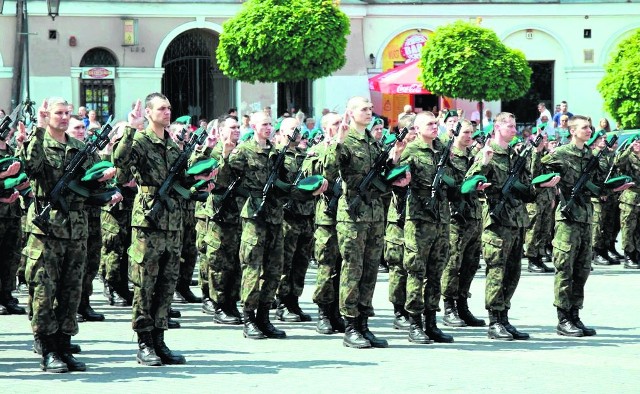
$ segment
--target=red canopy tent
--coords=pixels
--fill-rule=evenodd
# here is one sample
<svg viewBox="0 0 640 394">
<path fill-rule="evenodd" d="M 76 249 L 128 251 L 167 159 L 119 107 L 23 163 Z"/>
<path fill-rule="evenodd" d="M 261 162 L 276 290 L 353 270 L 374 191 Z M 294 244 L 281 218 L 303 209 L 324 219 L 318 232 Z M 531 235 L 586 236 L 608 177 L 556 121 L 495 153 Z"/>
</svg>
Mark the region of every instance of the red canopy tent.
<svg viewBox="0 0 640 394">
<path fill-rule="evenodd" d="M 369 78 L 369 86 L 370 90 L 377 91 L 386 94 L 431 94 L 428 90 L 424 89 L 421 82 L 417 81 L 421 70 L 418 65 L 419 60 L 415 60 Z"/>
</svg>

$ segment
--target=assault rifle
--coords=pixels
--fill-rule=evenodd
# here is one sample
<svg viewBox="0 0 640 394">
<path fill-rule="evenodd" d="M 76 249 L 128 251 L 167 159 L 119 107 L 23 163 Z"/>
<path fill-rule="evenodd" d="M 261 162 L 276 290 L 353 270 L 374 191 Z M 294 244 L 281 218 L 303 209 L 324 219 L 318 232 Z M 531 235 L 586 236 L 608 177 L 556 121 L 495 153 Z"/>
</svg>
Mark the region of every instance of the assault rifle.
<svg viewBox="0 0 640 394">
<path fill-rule="evenodd" d="M 338 203 L 339 199 L 342 194 L 342 178 L 338 177 L 333 184 L 331 191 L 332 196 L 327 205 L 323 213 L 332 217 L 336 216 Z"/>
<path fill-rule="evenodd" d="M 289 142 L 284 145 L 278 154 L 275 160 L 271 171 L 266 183 L 263 188 L 262 194 L 261 201 L 254 213 L 252 218 L 257 218 L 261 213 L 264 208 L 267 198 L 279 176 L 281 169 L 284 164 L 286 152 L 287 152 L 289 144 L 296 141 L 297 137 L 301 132 L 301 129 L 298 125 L 294 130 L 291 136 L 288 136 Z"/>
<path fill-rule="evenodd" d="M 109 142 L 110 138 L 112 116 L 110 116 L 106 124 L 85 144 L 84 148 L 76 153 L 69 164 L 66 167 L 62 176 L 55 185 L 48 195 L 48 204 L 35 217 L 32 222 L 45 234 L 48 235 L 50 228 L 50 211 L 53 209 L 61 210 L 65 215 L 69 215 L 69 208 L 65 198 L 69 191 L 69 184 L 78 177 L 83 169 L 82 164 L 97 151 L 106 147 Z"/>
<path fill-rule="evenodd" d="M 7 138 L 14 124 L 17 120 L 17 117 L 21 110 L 22 110 L 23 104 L 21 103 L 14 109 L 10 115 L 6 116 L 0 120 L 0 141 L 5 141 Z"/>
<path fill-rule="evenodd" d="M 189 140 L 185 145 L 182 151 L 170 168 L 169 173 L 158 190 L 156 192 L 153 199 L 153 203 L 151 207 L 145 214 L 145 218 L 153 225 L 157 228 L 159 225 L 160 216 L 165 208 L 170 212 L 175 211 L 175 205 L 170 195 L 175 183 L 187 167 L 188 160 L 196 146 L 201 145 L 205 142 L 207 135 L 206 129 L 201 127 L 192 134 Z"/>
<path fill-rule="evenodd" d="M 583 169 L 580 176 L 572 188 L 570 197 L 565 206 L 560 209 L 560 211 L 563 217 L 571 221 L 575 221 L 576 219 L 572 211 L 576 205 L 585 205 L 584 197 L 581 192 L 590 180 L 592 171 L 599 167 L 600 159 L 605 149 L 601 149 L 597 155 L 591 157 L 591 158 L 587 164 Z M 606 148 L 610 148 L 617 142 L 618 136 L 616 133 L 610 140 L 606 142 Z"/>
<path fill-rule="evenodd" d="M 524 147 L 518 155 L 516 161 L 509 170 L 508 177 L 501 189 L 500 194 L 500 200 L 496 206 L 489 212 L 490 217 L 495 220 L 499 220 L 501 214 L 507 202 L 513 204 L 514 202 L 513 189 L 518 181 L 530 155 L 533 148 L 538 146 L 542 141 L 543 137 L 542 133 L 538 133 L 536 139 Z"/>
<path fill-rule="evenodd" d="M 216 208 L 212 219 L 217 222 L 221 220 L 223 214 L 230 200 L 233 196 L 236 188 L 240 185 L 241 177 L 238 176 L 231 182 L 222 194 L 220 198 L 216 203 Z"/>
<path fill-rule="evenodd" d="M 435 220 L 440 220 L 439 204 L 444 198 L 444 193 L 442 185 L 447 163 L 449 161 L 451 153 L 451 148 L 454 141 L 454 138 L 458 136 L 462 126 L 461 122 L 458 122 L 455 130 L 453 130 L 453 135 L 448 142 L 440 157 L 440 159 L 437 165 L 436 175 L 434 177 L 431 187 L 431 197 L 425 207 L 426 212 Z"/>
<path fill-rule="evenodd" d="M 388 144 L 376 158 L 368 173 L 362 179 L 356 188 L 357 194 L 350 203 L 347 209 L 351 216 L 356 216 L 359 208 L 363 201 L 363 200 L 368 203 L 370 199 L 370 192 L 369 190 L 374 181 L 380 177 L 386 166 L 386 163 L 389 157 L 389 153 L 395 144 Z M 405 138 L 409 131 L 409 130 L 406 126 L 396 134 L 396 141 L 401 141 Z"/>
</svg>

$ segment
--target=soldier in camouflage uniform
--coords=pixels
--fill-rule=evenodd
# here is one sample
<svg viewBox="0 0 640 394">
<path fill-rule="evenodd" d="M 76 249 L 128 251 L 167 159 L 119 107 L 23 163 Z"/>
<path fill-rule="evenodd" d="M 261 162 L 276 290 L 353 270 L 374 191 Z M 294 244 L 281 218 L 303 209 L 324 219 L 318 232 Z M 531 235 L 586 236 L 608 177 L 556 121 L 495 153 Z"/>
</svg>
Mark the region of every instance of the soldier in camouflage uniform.
<svg viewBox="0 0 640 394">
<path fill-rule="evenodd" d="M 406 291 L 407 273 L 403 266 L 404 242 L 404 229 L 407 194 L 409 191 L 408 187 L 393 187 L 390 205 L 386 217 L 384 253 L 384 260 L 388 263 L 389 279 L 389 300 L 392 304 L 394 308 L 394 315 L 393 328 L 403 330 L 409 328 L 409 317 L 404 306 L 406 302 Z M 412 130 L 405 138 L 407 143 L 412 141 L 416 136 L 413 125 L 415 115 L 406 115 L 399 119 L 398 128 L 401 129 L 408 127 Z"/>
<path fill-rule="evenodd" d="M 620 205 L 620 216 L 622 244 L 625 260 L 624 267 L 628 269 L 636 269 L 640 268 L 640 168 L 640 135 L 636 134 L 630 144 L 619 157 L 617 166 L 620 173 L 627 174 L 633 178 L 635 186 L 622 192 L 619 199 Z"/>
<path fill-rule="evenodd" d="M 279 301 L 276 316 L 278 320 L 291 322 L 306 321 L 311 321 L 311 316 L 303 311 L 299 305 L 299 298 L 303 292 L 306 274 L 311 256 L 311 248 L 313 240 L 313 220 L 315 205 L 313 200 L 299 201 L 289 197 L 283 207 L 283 243 L 284 247 L 283 260 L 283 269 L 276 295 Z M 306 153 L 296 145 L 286 150 L 284 165 L 286 172 L 286 182 L 295 185 L 303 176 L 302 166 Z M 281 123 L 280 134 L 285 136 L 290 134 L 300 124 L 292 120 Z M 284 137 L 280 144 L 286 144 L 289 140 Z"/>
<path fill-rule="evenodd" d="M 316 331 L 322 334 L 331 334 L 335 332 L 344 333 L 345 329 L 344 321 L 340 315 L 338 297 L 340 275 L 342 263 L 337 241 L 335 212 L 326 212 L 330 201 L 337 198 L 333 193 L 336 187 L 337 179 L 327 179 L 330 183 L 329 190 L 317 199 L 315 210 L 314 255 L 318 265 L 315 291 L 312 298 L 314 303 L 318 304 L 318 320 Z M 336 134 L 341 122 L 340 115 L 333 113 L 328 113 L 321 119 L 321 125 L 323 132 L 324 140 L 315 145 L 310 149 L 303 165 L 307 174 L 322 174 L 325 157 L 327 149 Z"/>
<path fill-rule="evenodd" d="M 233 182 L 228 171 L 223 171 L 216 177 L 216 187 L 221 194 L 211 194 L 206 202 L 198 204 L 196 215 L 198 219 L 197 229 L 202 238 L 199 248 L 201 252 L 200 266 L 203 296 L 203 311 L 213 315 L 213 322 L 221 324 L 242 324 L 241 315 L 237 308 L 237 303 L 240 299 L 240 284 L 241 276 L 239 256 L 241 228 L 239 222 L 239 211 L 236 192 L 230 192 L 225 198 L 224 193 L 229 186 Z M 214 146 L 196 150 L 192 156 L 191 162 L 211 157 L 222 163 L 236 146 L 239 136 L 239 126 L 235 117 L 228 116 L 220 119 L 218 124 L 221 141 Z"/>
<path fill-rule="evenodd" d="M 126 127 L 122 139 L 115 145 L 113 156 L 115 165 L 120 168 L 130 168 L 138 187 L 138 193 L 135 197 L 132 214 L 132 241 L 128 251 L 131 262 L 131 280 L 134 284 L 133 315 L 132 328 L 137 333 L 139 349 L 136 357 L 138 362 L 144 365 L 182 364 L 186 362 L 183 356 L 173 353 L 164 343 L 164 332 L 168 327 L 168 314 L 179 273 L 182 233 L 182 214 L 180 197 L 173 194 L 169 196 L 175 207 L 173 211 L 164 208 L 160 213 L 156 226 L 147 219 L 146 214 L 153 206 L 155 193 L 169 174 L 170 167 L 181 153 L 164 128 L 170 125 L 171 107 L 167 98 L 159 93 L 152 93 L 145 98 L 145 115 L 150 125 L 143 131 L 136 133 L 136 128 L 144 122 L 140 100 L 129 115 L 130 125 Z"/>
<path fill-rule="evenodd" d="M 554 289 L 555 293 L 554 305 L 556 306 L 559 320 L 556 331 L 559 335 L 576 337 L 596 335 L 596 331 L 584 325 L 579 316 L 579 311 L 583 306 L 585 285 L 591 269 L 592 237 L 591 225 L 593 210 L 590 198 L 594 188 L 584 187 L 570 211 L 570 219 L 561 213 L 567 204 L 573 188 L 581 175 L 582 171 L 593 157 L 592 153 L 585 145 L 593 133 L 588 120 L 585 116 L 576 115 L 569 120 L 569 129 L 572 137 L 570 143 L 557 148 L 554 153 L 543 158 L 542 163 L 547 170 L 560 173 L 562 180 L 558 186 L 563 197 L 556 211 L 556 227 L 553 241 L 554 253 L 554 263 L 556 270 Z M 601 170 L 597 165 L 589 177 L 597 182 L 596 186 L 602 186 L 601 181 L 597 183 Z M 631 186 L 631 184 L 624 184 L 613 191 L 621 191 Z"/>
<path fill-rule="evenodd" d="M 90 305 L 89 298 L 93 291 L 93 283 L 99 268 L 100 263 L 101 241 L 100 207 L 92 206 L 87 206 L 88 224 L 87 253 L 87 259 L 82 284 L 82 293 L 78 310 L 78 314 L 77 318 L 78 322 L 91 321 L 103 321 L 105 318 L 103 314 L 96 313 Z M 81 141 L 85 141 L 86 135 L 86 129 L 83 121 L 79 116 L 71 115 L 69 122 L 69 127 L 67 130 L 67 134 Z"/>
<path fill-rule="evenodd" d="M 5 257 L 0 262 L 0 315 L 13 314 L 26 314 L 25 309 L 19 306 L 17 300 L 13 297 L 11 293 L 15 286 L 15 279 L 20 261 L 21 251 L 22 234 L 21 221 L 22 213 L 18 191 L 14 190 L 13 194 L 9 198 L 0 198 L 0 249 Z M 14 150 L 4 141 L 0 140 L 0 160 L 16 156 Z M 9 171 L 0 172 L 0 183 L 18 174 L 21 170 L 19 163 L 12 163 L 13 170 Z M 12 137 L 10 132 L 7 141 Z"/>
<path fill-rule="evenodd" d="M 65 168 L 78 151 L 83 148 L 83 143 L 65 134 L 69 123 L 68 103 L 62 99 L 54 98 L 45 101 L 39 111 L 38 124 L 47 128 L 38 127 L 24 144 L 21 156 L 27 173 L 31 179 L 36 201 L 29 207 L 26 230 L 29 234 L 25 252 L 27 256 L 26 278 L 33 291 L 33 315 L 31 322 L 34 335 L 41 342 L 43 359 L 41 365 L 42 370 L 53 372 L 82 371 L 86 369 L 85 365 L 74 358 L 70 352 L 70 337 L 78 332 L 76 313 L 80 299 L 87 252 L 88 220 L 84 205 L 84 198 L 72 193 L 64 196 L 69 208 L 68 215 L 55 208 L 50 211 L 48 235 L 32 222 L 47 202 L 48 193 L 62 176 Z M 95 155 L 84 162 L 83 168 L 87 168 L 99 160 Z M 115 169 L 109 175 L 115 175 Z M 109 177 L 105 175 L 101 181 Z"/>
<path fill-rule="evenodd" d="M 347 322 L 343 345 L 354 348 L 387 347 L 387 341 L 375 337 L 368 327 L 368 317 L 373 313 L 372 298 L 377 278 L 377 270 L 382 252 L 382 241 L 384 234 L 384 211 L 379 191 L 370 189 L 365 196 L 358 195 L 357 186 L 370 170 L 381 150 L 379 146 L 366 129 L 372 118 L 372 105 L 368 99 L 361 97 L 353 97 L 347 104 L 347 115 L 352 119 L 348 128 L 342 127 L 334 144 L 330 145 L 325 158 L 323 175 L 328 179 L 342 178 L 342 194 L 339 200 L 337 211 L 337 238 L 343 262 L 340 281 L 340 310 Z M 392 158 L 397 162 L 402 151 L 406 145 L 402 142 L 396 144 L 396 150 Z M 363 199 L 354 214 L 349 213 L 348 208 L 355 199 Z"/>
<path fill-rule="evenodd" d="M 526 165 L 518 180 L 520 192 L 514 194 L 512 202 L 506 202 L 501 212 L 497 213 L 495 219 L 491 214 L 502 199 L 501 190 L 508 177 L 510 166 L 515 164 L 516 156 L 509 144 L 516 134 L 516 124 L 514 114 L 503 112 L 497 115 L 494 124 L 495 141 L 488 141 L 482 151 L 476 155 L 474 163 L 467 173 L 467 178 L 479 174 L 485 176 L 492 185 L 485 190 L 483 213 L 482 254 L 487 265 L 486 274 L 485 307 L 489 311 L 490 323 L 488 334 L 489 339 L 511 340 L 516 339 L 524 340 L 529 338 L 528 334 L 519 331 L 508 322 L 508 311 L 520 278 L 524 229 L 529 225 L 523 200 L 532 201 L 535 196 L 533 188 L 530 183 L 530 168 L 537 168 L 535 164 Z M 553 188 L 559 180 L 557 177 L 541 186 Z M 539 155 L 533 154 L 534 161 L 539 159 Z M 542 144 L 537 148 L 542 150 Z"/>
<path fill-rule="evenodd" d="M 242 177 L 242 188 L 247 191 L 248 197 L 241 211 L 242 231 L 240 246 L 240 262 L 242 270 L 241 295 L 244 311 L 244 324 L 243 335 L 250 339 L 275 338 L 285 338 L 287 333 L 274 327 L 269 320 L 269 309 L 274 298 L 282 271 L 283 255 L 282 223 L 283 217 L 282 202 L 279 197 L 290 192 L 290 186 L 279 179 L 273 186 L 263 201 L 263 190 L 272 171 L 277 151 L 268 139 L 272 131 L 271 118 L 263 112 L 256 112 L 251 119 L 251 124 L 255 132 L 253 138 L 235 148 L 221 166 L 220 171 L 221 176 L 229 176 L 228 170 L 231 174 L 231 179 Z M 282 167 L 278 178 L 284 178 L 285 171 Z"/>
<path fill-rule="evenodd" d="M 555 194 L 553 189 L 546 189 L 537 193 L 535 201 L 526 205 L 530 225 L 525 232 L 525 240 L 526 248 L 525 255 L 528 260 L 528 271 L 534 273 L 546 273 L 553 272 L 552 268 L 546 266 L 542 260 L 542 258 L 545 254 L 546 245 L 548 245 L 552 236 L 553 220 L 553 211 L 555 207 Z M 546 149 L 547 141 L 546 134 L 543 134 L 543 144 Z M 534 135 L 543 130 L 534 129 Z M 534 173 L 532 168 L 533 177 L 541 174 Z M 546 154 L 544 150 L 541 154 Z"/>
<path fill-rule="evenodd" d="M 400 164 L 409 164 L 411 173 L 410 193 L 406 203 L 406 222 L 404 228 L 404 248 L 403 266 L 407 273 L 406 286 L 406 298 L 405 308 L 409 315 L 409 341 L 422 344 L 430 343 L 432 339 L 437 342 L 453 342 L 453 337 L 442 332 L 436 325 L 436 312 L 440 310 L 439 305 L 441 294 L 440 282 L 443 270 L 448 258 L 450 213 L 445 185 L 438 196 L 432 202 L 432 186 L 442 152 L 445 148 L 438 136 L 437 120 L 431 112 L 422 112 L 417 115 L 414 122 L 417 135 L 416 140 L 408 145 L 401 156 Z M 428 207 L 430 203 L 434 204 L 434 211 L 429 211 Z"/>
<path fill-rule="evenodd" d="M 451 221 L 449 235 L 449 259 L 444 269 L 441 282 L 442 292 L 444 298 L 445 314 L 443 321 L 446 326 L 482 326 L 486 324 L 484 320 L 476 318 L 469 310 L 467 299 L 471 297 L 470 288 L 473 279 L 480 265 L 480 259 L 482 224 L 481 205 L 476 192 L 464 194 L 450 202 L 451 212 Z M 457 185 L 461 185 L 474 159 L 469 149 L 472 143 L 473 124 L 464 119 L 459 134 L 454 140 L 451 151 L 451 158 L 448 163 L 451 175 Z"/>
</svg>

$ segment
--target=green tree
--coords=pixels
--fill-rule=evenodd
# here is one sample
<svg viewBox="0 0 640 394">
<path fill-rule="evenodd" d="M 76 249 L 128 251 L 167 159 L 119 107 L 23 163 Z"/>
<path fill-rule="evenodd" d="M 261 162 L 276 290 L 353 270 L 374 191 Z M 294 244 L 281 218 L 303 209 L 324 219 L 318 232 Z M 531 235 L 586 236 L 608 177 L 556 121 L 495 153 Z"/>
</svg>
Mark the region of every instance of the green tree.
<svg viewBox="0 0 640 394">
<path fill-rule="evenodd" d="M 293 82 L 324 77 L 343 67 L 346 61 L 345 53 L 350 24 L 348 17 L 339 9 L 337 1 L 325 0 L 248 0 L 238 14 L 224 23 L 219 45 L 216 52 L 218 64 L 223 73 L 232 78 L 251 83 L 260 82 Z"/>
<path fill-rule="evenodd" d="M 613 53 L 611 59 L 605 66 L 605 75 L 598 85 L 598 89 L 603 97 L 605 108 L 624 129 L 631 129 L 640 128 L 640 29 L 621 42 Z"/>
<path fill-rule="evenodd" d="M 494 31 L 469 22 L 457 21 L 434 30 L 423 48 L 420 66 L 422 70 L 420 77 L 425 87 L 434 94 L 448 97 L 479 101 L 482 109 L 482 101 L 511 100 L 521 97 L 529 90 L 532 71 L 523 53 L 518 50 L 509 48 L 500 41 Z"/>
</svg>

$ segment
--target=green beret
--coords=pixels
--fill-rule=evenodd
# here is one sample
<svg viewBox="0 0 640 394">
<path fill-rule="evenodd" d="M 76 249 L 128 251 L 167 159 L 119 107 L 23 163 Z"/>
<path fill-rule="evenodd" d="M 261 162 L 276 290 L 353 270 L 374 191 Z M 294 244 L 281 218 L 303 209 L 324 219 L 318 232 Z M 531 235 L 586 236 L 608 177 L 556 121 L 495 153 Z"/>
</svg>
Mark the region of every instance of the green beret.
<svg viewBox="0 0 640 394">
<path fill-rule="evenodd" d="M 515 137 L 509 142 L 509 146 L 513 147 L 519 143 L 521 143 L 523 142 L 521 138 L 517 137 Z"/>
<path fill-rule="evenodd" d="M 189 115 L 183 115 L 185 116 L 178 117 L 175 121 L 176 123 L 180 123 L 186 125 L 190 124 L 191 122 L 191 116 Z"/>
<path fill-rule="evenodd" d="M 478 130 L 472 134 L 472 139 L 476 140 L 474 139 L 480 138 L 485 136 L 485 132 L 482 130 Z"/>
<path fill-rule="evenodd" d="M 550 181 L 553 177 L 561 175 L 559 173 L 553 172 L 554 173 L 550 173 L 542 174 L 532 179 L 531 183 L 533 184 L 531 185 L 537 185 Z"/>
<path fill-rule="evenodd" d="M 612 140 L 612 139 L 618 134 L 614 132 L 611 132 L 607 133 L 607 144 L 610 144 Z"/>
<path fill-rule="evenodd" d="M 72 180 L 69 184 L 68 186 L 70 190 L 71 190 L 78 195 L 82 197 L 87 198 L 91 195 L 91 193 L 89 189 L 86 185 L 88 184 L 86 183 L 80 182 L 76 180 Z"/>
<path fill-rule="evenodd" d="M 400 179 L 405 175 L 407 171 L 410 171 L 410 166 L 408 165 L 399 165 L 401 166 L 397 166 L 392 169 L 386 174 L 385 178 L 387 182 L 392 183 Z"/>
<path fill-rule="evenodd" d="M 115 194 L 121 191 L 116 187 L 111 187 L 113 188 L 106 189 L 98 193 L 92 194 L 84 201 L 89 205 L 98 206 L 102 206 L 107 205 Z"/>
<path fill-rule="evenodd" d="M 486 183 L 488 179 L 484 176 L 480 175 L 474 175 L 463 182 L 460 189 L 462 194 L 467 194 L 476 191 L 477 187 L 479 183 Z"/>
<path fill-rule="evenodd" d="M 488 135 L 493 131 L 494 125 L 493 123 L 488 123 L 490 124 L 486 125 L 483 131 Z"/>
<path fill-rule="evenodd" d="M 604 187 L 607 189 L 614 189 L 619 187 L 625 184 L 625 183 L 632 182 L 632 178 L 628 176 L 624 175 L 616 177 L 615 177 L 608 180 L 604 182 Z"/>
<path fill-rule="evenodd" d="M 458 114 L 456 110 L 450 110 L 445 114 L 444 121 L 446 122 L 448 118 L 453 117 L 458 117 Z"/>
<path fill-rule="evenodd" d="M 245 142 L 249 140 L 254 137 L 254 132 L 253 130 L 249 130 L 249 131 L 243 134 L 239 139 L 240 142 Z"/>
<path fill-rule="evenodd" d="M 14 188 L 28 180 L 28 179 L 27 175 L 23 172 L 14 177 L 11 177 L 0 180 L 0 184 L 2 185 L 2 189 L 14 189 Z"/>
<path fill-rule="evenodd" d="M 604 131 L 603 130 L 599 130 L 599 131 L 593 133 L 592 137 L 586 142 L 587 147 L 588 146 L 591 146 L 597 139 L 605 136 L 606 135 Z"/>
<path fill-rule="evenodd" d="M 542 131 L 547 127 L 547 122 L 543 122 L 545 123 L 540 123 L 537 127 L 536 129 Z"/>
<path fill-rule="evenodd" d="M 284 119 L 281 119 L 277 121 L 276 122 L 274 126 L 274 131 L 276 131 L 276 132 L 280 130 L 282 121 Z"/>
<path fill-rule="evenodd" d="M 554 135 L 548 135 L 548 141 L 556 141 L 556 136 Z"/>
<path fill-rule="evenodd" d="M 325 179 L 320 175 L 313 175 L 302 179 L 295 185 L 298 189 L 303 191 L 312 193 L 319 189 L 322 185 Z"/>
<path fill-rule="evenodd" d="M 531 133 L 535 135 L 535 133 L 536 135 L 538 131 L 538 127 L 534 127 L 536 126 L 532 127 L 531 132 Z"/>
<path fill-rule="evenodd" d="M 218 161 L 212 158 L 207 159 L 199 160 L 190 167 L 188 168 L 186 173 L 191 176 L 200 175 L 209 173 L 219 166 Z"/>
<path fill-rule="evenodd" d="M 10 166 L 14 163 L 16 162 L 20 162 L 21 161 L 17 158 L 13 157 L 7 157 L 0 159 L 0 172 L 2 172 L 7 171 Z"/>
<path fill-rule="evenodd" d="M 85 175 L 81 179 L 81 181 L 86 182 L 95 181 L 103 176 L 105 171 L 115 166 L 109 161 L 102 161 L 95 164 L 91 167 L 85 171 Z"/>
<path fill-rule="evenodd" d="M 395 133 L 387 133 L 385 136 L 383 133 L 383 138 L 382 138 L 384 146 L 385 145 L 387 145 L 395 143 L 397 139 L 397 137 Z"/>
</svg>

